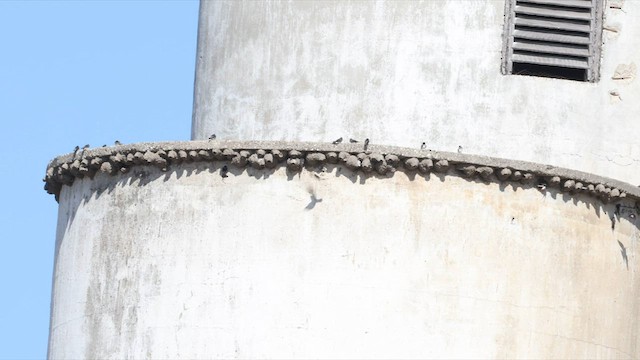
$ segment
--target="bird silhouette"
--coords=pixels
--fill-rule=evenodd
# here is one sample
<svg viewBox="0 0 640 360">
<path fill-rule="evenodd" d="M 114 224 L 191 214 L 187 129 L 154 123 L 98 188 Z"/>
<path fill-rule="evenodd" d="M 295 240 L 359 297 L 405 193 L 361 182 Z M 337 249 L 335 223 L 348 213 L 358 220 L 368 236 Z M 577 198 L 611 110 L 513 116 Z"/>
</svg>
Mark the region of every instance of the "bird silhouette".
<svg viewBox="0 0 640 360">
<path fill-rule="evenodd" d="M 462 153 L 463 147 L 462 146 L 458 146 L 457 152 L 460 153 Z"/>
<path fill-rule="evenodd" d="M 626 265 L 628 271 L 628 259 L 626 249 L 624 245 L 623 245 L 619 240 L 617 241 L 621 249 L 621 254 Z"/>
<path fill-rule="evenodd" d="M 305 210 L 309 210 L 313 209 L 316 205 L 316 204 L 321 202 L 324 200 L 321 198 L 317 198 L 317 197 L 314 190 L 310 187 L 309 188 L 308 186 L 307 191 L 310 195 L 310 202 L 306 205 Z"/>
<path fill-rule="evenodd" d="M 421 147 L 420 149 L 423 150 L 427 149 L 426 148 L 426 142 L 422 142 Z"/>
<path fill-rule="evenodd" d="M 81 148 L 84 150 L 89 148 L 91 146 L 88 144 L 85 145 Z"/>
<path fill-rule="evenodd" d="M 336 145 L 342 142 L 343 140 L 343 138 L 341 137 L 337 139 L 332 142 L 335 146 Z"/>
<path fill-rule="evenodd" d="M 306 210 L 310 210 L 314 208 L 315 207 L 317 203 L 321 202 L 324 200 L 321 198 L 317 198 L 315 194 L 311 194 L 310 197 L 310 201 L 305 208 Z"/>
<path fill-rule="evenodd" d="M 349 139 L 350 143 L 358 143 L 359 141 L 355 139 L 351 138 Z"/>
<path fill-rule="evenodd" d="M 213 135 L 209 136 L 209 140 L 215 140 L 216 138 L 216 134 L 211 134 Z"/>
<path fill-rule="evenodd" d="M 368 146 L 370 141 L 369 138 L 366 138 L 364 142 L 364 150 L 367 150 Z"/>
<path fill-rule="evenodd" d="M 79 146 L 75 146 L 73 154 L 76 155 L 78 151 L 80 148 Z"/>
<path fill-rule="evenodd" d="M 117 145 L 121 145 L 121 142 L 119 140 L 115 140 L 114 145 L 119 146 Z"/>
<path fill-rule="evenodd" d="M 228 177 L 228 169 L 227 165 L 224 165 L 221 169 L 220 171 L 221 177 L 226 178 Z"/>
</svg>

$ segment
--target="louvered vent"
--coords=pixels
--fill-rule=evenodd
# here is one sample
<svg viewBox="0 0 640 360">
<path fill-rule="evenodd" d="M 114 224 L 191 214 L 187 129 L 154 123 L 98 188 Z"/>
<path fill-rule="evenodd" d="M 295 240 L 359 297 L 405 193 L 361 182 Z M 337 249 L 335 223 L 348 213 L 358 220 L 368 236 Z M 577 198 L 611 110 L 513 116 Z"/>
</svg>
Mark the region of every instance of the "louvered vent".
<svg viewBox="0 0 640 360">
<path fill-rule="evenodd" d="M 601 0 L 506 0 L 510 2 L 507 7 L 509 17 L 507 22 L 505 52 L 504 72 L 508 74 L 518 74 L 550 77 L 584 81 L 596 81 L 598 76 L 601 30 Z"/>
</svg>

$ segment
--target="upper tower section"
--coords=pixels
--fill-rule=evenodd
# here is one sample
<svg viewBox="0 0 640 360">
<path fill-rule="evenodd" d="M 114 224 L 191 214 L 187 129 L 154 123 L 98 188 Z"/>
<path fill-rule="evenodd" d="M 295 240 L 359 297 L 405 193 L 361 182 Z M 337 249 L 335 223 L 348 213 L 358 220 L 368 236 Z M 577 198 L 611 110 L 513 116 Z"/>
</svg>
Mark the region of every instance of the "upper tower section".
<svg viewBox="0 0 640 360">
<path fill-rule="evenodd" d="M 482 0 L 394 1 L 205 1 L 201 2 L 192 139 L 205 139 L 215 132 L 217 139 L 310 141 L 329 142 L 337 138 L 370 139 L 371 143 L 419 148 L 424 141 L 427 148 L 546 163 L 601 175 L 636 184 L 640 183 L 640 122 L 635 118 L 640 112 L 640 87 L 636 78 L 636 65 L 640 57 L 640 2 L 592 0 Z"/>
</svg>

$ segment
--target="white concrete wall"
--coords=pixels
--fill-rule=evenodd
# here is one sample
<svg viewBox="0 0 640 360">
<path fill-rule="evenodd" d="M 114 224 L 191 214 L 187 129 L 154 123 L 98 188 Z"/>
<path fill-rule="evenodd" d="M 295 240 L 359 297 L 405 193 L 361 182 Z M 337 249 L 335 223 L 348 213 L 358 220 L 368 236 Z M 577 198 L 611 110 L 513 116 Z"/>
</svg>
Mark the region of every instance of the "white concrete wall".
<svg viewBox="0 0 640 360">
<path fill-rule="evenodd" d="M 162 173 L 154 168 L 136 168 L 123 177 L 98 174 L 94 180 L 84 179 L 63 187 L 60 202 L 49 358 L 184 358 L 518 358 L 627 359 L 640 358 L 638 256 L 638 227 L 623 219 L 611 228 L 612 205 L 603 208 L 598 201 L 581 200 L 503 185 L 469 182 L 457 177 L 410 178 L 400 171 L 391 178 L 364 178 L 330 168 L 328 173 L 307 172 L 290 177 L 283 169 L 261 172 L 251 169 L 221 178 L 218 164 L 210 169 L 185 165 L 176 172 Z M 618 240 L 627 248 L 628 268 L 623 258 Z M 321 200 L 312 205 L 312 195 Z"/>
<path fill-rule="evenodd" d="M 567 167 L 640 184 L 640 147 L 639 143 L 640 85 L 636 80 L 612 80 L 619 65 L 636 65 L 640 57 L 640 1 L 608 1 L 609 5 L 622 4 L 622 9 L 606 8 L 601 80 L 593 83 L 519 76 L 505 76 L 500 73 L 505 0 L 365 1 L 208 1 L 202 3 L 192 139 L 204 139 L 214 132 L 220 139 L 259 140 L 331 141 L 339 137 L 370 138 L 373 143 L 413 147 L 419 147 L 424 140 L 431 149 L 454 151 L 460 146 L 468 153 L 531 161 Z"/>
</svg>

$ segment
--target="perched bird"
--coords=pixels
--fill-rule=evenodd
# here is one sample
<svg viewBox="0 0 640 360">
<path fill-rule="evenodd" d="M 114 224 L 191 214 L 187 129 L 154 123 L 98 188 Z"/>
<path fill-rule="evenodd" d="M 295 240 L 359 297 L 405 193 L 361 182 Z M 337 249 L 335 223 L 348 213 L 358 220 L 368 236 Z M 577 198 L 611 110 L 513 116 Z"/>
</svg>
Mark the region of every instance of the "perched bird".
<svg viewBox="0 0 640 360">
<path fill-rule="evenodd" d="M 324 165 L 320 170 L 320 172 L 313 172 L 313 175 L 317 178 L 322 180 L 323 178 L 324 180 L 327 175 L 327 170 L 328 170 Z"/>
<path fill-rule="evenodd" d="M 216 139 L 216 134 L 211 134 L 213 135 L 209 136 L 209 140 L 213 140 Z"/>
<path fill-rule="evenodd" d="M 462 153 L 463 147 L 462 146 L 458 146 L 457 152 L 460 153 Z"/>
<path fill-rule="evenodd" d="M 107 147 L 107 145 L 105 144 L 103 144 L 102 147 Z"/>
<path fill-rule="evenodd" d="M 350 143 L 358 143 L 359 141 L 351 138 L 349 139 Z"/>
<path fill-rule="evenodd" d="M 223 178 L 227 178 L 228 176 L 228 169 L 227 165 L 225 165 L 221 168 L 220 173 Z"/>
<path fill-rule="evenodd" d="M 119 140 L 115 140 L 114 145 L 119 146 L 117 145 L 121 145 L 121 142 Z"/>
<path fill-rule="evenodd" d="M 611 217 L 610 215 L 611 226 L 611 230 L 614 231 L 615 229 L 616 224 L 616 220 L 614 215 L 612 215 Z"/>
<path fill-rule="evenodd" d="M 426 142 L 422 142 L 421 146 L 421 150 L 425 150 L 426 148 Z"/>
<path fill-rule="evenodd" d="M 90 146 L 91 145 L 87 144 L 82 147 L 79 155 L 80 157 L 84 157 L 84 154 L 85 150 L 89 148 Z M 74 157 L 75 157 L 77 152 L 79 151 L 77 149 L 74 153 Z M 76 148 L 78 148 L 77 145 Z"/>
<path fill-rule="evenodd" d="M 547 184 L 544 182 L 540 182 L 537 186 L 537 187 L 541 192 L 545 192 L 546 190 Z"/>
<path fill-rule="evenodd" d="M 367 150 L 369 143 L 370 139 L 369 141 L 369 138 L 366 138 L 364 142 L 364 150 Z"/>
<path fill-rule="evenodd" d="M 342 142 L 343 140 L 343 138 L 341 137 L 337 139 L 332 142 L 332 144 L 336 145 Z"/>
<path fill-rule="evenodd" d="M 73 154 L 74 153 L 75 156 L 80 148 L 79 146 L 75 146 L 74 150 Z"/>
</svg>

